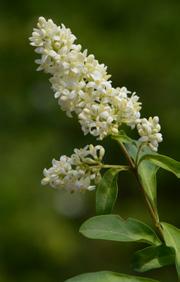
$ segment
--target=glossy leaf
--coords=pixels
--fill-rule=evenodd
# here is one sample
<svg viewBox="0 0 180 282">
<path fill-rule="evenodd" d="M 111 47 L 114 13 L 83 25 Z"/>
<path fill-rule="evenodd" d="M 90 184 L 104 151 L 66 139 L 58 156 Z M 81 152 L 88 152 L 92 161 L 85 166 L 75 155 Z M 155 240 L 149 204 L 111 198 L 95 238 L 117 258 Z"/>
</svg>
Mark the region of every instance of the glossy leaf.
<svg viewBox="0 0 180 282">
<path fill-rule="evenodd" d="M 69 279 L 64 282 L 158 282 L 158 281 L 153 279 L 135 276 L 134 276 L 123 274 L 107 271 L 101 271 L 99 272 L 87 273 L 79 275 L 75 277 Z"/>
<path fill-rule="evenodd" d="M 121 169 L 110 169 L 104 173 L 103 177 L 98 185 L 96 193 L 96 213 L 99 214 L 106 214 L 111 213 L 118 195 L 118 189 L 117 180 L 118 172 L 121 170 L 123 170 L 123 168 Z"/>
<path fill-rule="evenodd" d="M 133 263 L 133 269 L 138 272 L 144 272 L 153 269 L 159 268 L 164 266 L 169 265 L 174 263 L 175 259 L 174 251 L 170 248 L 165 245 L 162 245 L 158 246 L 151 246 L 136 252 L 134 255 L 132 265 Z"/>
<path fill-rule="evenodd" d="M 172 225 L 167 223 L 161 223 L 161 224 L 163 228 L 163 232 L 166 245 L 174 249 L 175 253 L 175 258 L 176 268 L 178 273 L 179 279 L 180 277 L 180 229 L 179 229 Z"/>
<path fill-rule="evenodd" d="M 132 218 L 128 218 L 127 220 L 122 219 L 119 215 L 102 215 L 100 216 L 96 216 L 89 219 L 83 223 L 79 231 L 86 237 L 93 239 L 110 240 L 114 241 L 129 242 L 145 242 L 154 245 L 160 244 L 160 240 L 158 238 L 156 234 L 149 226 L 138 220 Z"/>
<path fill-rule="evenodd" d="M 162 168 L 171 172 L 177 176 L 179 179 L 180 177 L 180 162 L 177 161 L 167 156 L 158 154 L 147 154 L 149 155 L 144 155 L 141 159 L 141 161 L 145 160 L 143 159 L 151 161 L 152 163 Z"/>
</svg>

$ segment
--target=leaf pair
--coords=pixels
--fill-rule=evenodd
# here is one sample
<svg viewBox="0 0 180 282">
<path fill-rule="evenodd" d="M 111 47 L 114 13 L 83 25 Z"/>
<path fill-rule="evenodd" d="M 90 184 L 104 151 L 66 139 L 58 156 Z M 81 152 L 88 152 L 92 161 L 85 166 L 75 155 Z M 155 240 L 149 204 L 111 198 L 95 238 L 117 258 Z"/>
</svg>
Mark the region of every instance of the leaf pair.
<svg viewBox="0 0 180 282">
<path fill-rule="evenodd" d="M 83 235 L 89 238 L 94 239 L 109 240 L 125 242 L 144 242 L 148 243 L 152 245 L 159 245 L 160 241 L 154 231 L 147 225 L 135 219 L 130 218 L 126 220 L 122 219 L 120 216 L 114 215 L 101 215 L 89 219 L 81 226 L 80 231 Z M 143 277 L 134 276 L 106 271 L 99 271 L 101 272 L 88 273 L 77 276 L 69 279 L 65 282 L 157 282 L 159 281 Z"/>
<path fill-rule="evenodd" d="M 138 173 L 140 181 L 145 190 L 153 208 L 157 209 L 156 205 L 157 199 L 157 192 L 156 175 L 159 168 L 162 168 L 174 174 L 179 178 L 180 178 L 180 162 L 177 161 L 167 156 L 159 154 L 153 152 L 146 146 L 144 146 L 141 151 L 139 155 L 140 159 L 138 163 Z M 134 161 L 138 160 L 137 156 L 138 152 L 138 149 L 141 143 L 130 138 L 129 138 L 122 130 L 118 136 L 114 136 L 113 139 L 117 141 L 119 144 L 124 143 L 128 152 L 130 156 Z"/>
<path fill-rule="evenodd" d="M 92 239 L 108 240 L 124 242 L 142 242 L 150 244 L 151 246 L 139 251 L 135 253 L 132 264 L 134 269 L 139 272 L 144 272 L 152 269 L 159 268 L 163 266 L 173 264 L 175 260 L 175 253 L 172 248 L 177 249 L 177 255 L 180 256 L 180 236 L 176 244 L 173 248 L 173 241 L 171 237 L 167 234 L 167 246 L 160 241 L 156 234 L 149 226 L 138 220 L 132 218 L 128 218 L 127 220 L 122 219 L 119 215 L 102 215 L 100 216 L 96 216 L 89 219 L 82 224 L 80 231 L 85 237 Z M 167 224 L 163 224 L 167 228 Z M 176 230 L 173 232 L 180 232 Z"/>
<path fill-rule="evenodd" d="M 164 237 L 166 245 L 157 246 L 149 247 L 136 253 L 134 261 L 134 268 L 141 272 L 146 271 L 150 269 L 159 267 L 176 262 L 176 266 L 179 278 L 180 278 L 180 230 L 173 226 L 169 224 L 165 223 L 161 223 L 163 230 Z M 138 163 L 138 174 L 140 181 L 153 208 L 153 209 L 157 210 L 157 204 L 156 206 L 157 196 L 157 192 L 156 175 L 159 168 L 161 168 L 171 172 L 179 178 L 180 178 L 180 162 L 177 161 L 169 157 L 160 154 L 152 153 L 146 146 L 142 151 L 140 155 L 140 159 Z M 140 146 L 138 142 L 133 140 L 129 140 L 129 137 L 126 136 L 124 132 L 121 132 L 120 136 L 114 139 L 120 143 L 125 143 L 126 149 L 131 157 L 135 162 L 137 159 L 138 147 Z"/>
<path fill-rule="evenodd" d="M 83 235 L 89 238 L 96 239 L 109 240 L 125 242 L 145 242 L 152 245 L 158 245 L 159 247 L 160 242 L 157 236 L 153 230 L 147 225 L 135 219 L 130 218 L 127 220 L 122 219 L 120 216 L 114 215 L 101 215 L 89 219 L 81 226 L 80 231 Z M 159 281 L 143 277 L 134 276 L 106 271 L 99 271 L 101 272 L 88 273 L 76 276 L 65 281 L 68 282 L 157 282 Z"/>
</svg>

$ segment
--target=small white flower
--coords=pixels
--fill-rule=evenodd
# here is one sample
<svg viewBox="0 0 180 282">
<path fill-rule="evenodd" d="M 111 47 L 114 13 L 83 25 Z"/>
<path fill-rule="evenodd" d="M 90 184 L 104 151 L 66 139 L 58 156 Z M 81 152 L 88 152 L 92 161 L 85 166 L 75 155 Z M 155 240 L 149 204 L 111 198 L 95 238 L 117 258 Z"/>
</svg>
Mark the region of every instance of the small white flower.
<svg viewBox="0 0 180 282">
<path fill-rule="evenodd" d="M 137 125 L 137 129 L 140 136 L 141 136 L 139 140 L 143 142 L 149 143 L 148 144 L 152 150 L 157 151 L 159 143 L 162 142 L 163 138 L 162 139 L 162 134 L 160 133 L 161 127 L 159 123 L 159 117 L 157 116 L 153 117 L 149 117 L 149 119 L 144 118 L 139 120 L 138 124 Z"/>
<path fill-rule="evenodd" d="M 96 185 L 101 179 L 100 170 L 103 167 L 101 162 L 105 153 L 105 151 L 103 147 L 99 145 L 98 146 L 88 145 L 81 149 L 75 149 L 73 154 L 69 157 L 65 156 L 61 156 L 59 161 L 53 159 L 52 163 L 52 167 L 43 170 L 44 177 L 41 182 L 44 186 L 48 184 L 55 188 L 63 188 L 69 191 L 74 191 L 91 190 L 95 189 Z"/>
</svg>

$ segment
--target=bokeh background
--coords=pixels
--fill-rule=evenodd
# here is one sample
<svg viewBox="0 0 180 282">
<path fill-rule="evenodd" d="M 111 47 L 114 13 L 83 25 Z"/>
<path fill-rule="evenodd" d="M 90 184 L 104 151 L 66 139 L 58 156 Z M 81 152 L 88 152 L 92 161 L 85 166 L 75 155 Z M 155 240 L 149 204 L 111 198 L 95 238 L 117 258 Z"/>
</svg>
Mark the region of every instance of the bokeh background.
<svg viewBox="0 0 180 282">
<path fill-rule="evenodd" d="M 51 18 L 58 24 L 62 22 L 72 29 L 73 33 L 78 37 L 78 41 L 101 61 L 107 65 L 112 76 L 113 86 L 124 86 L 140 95 L 143 106 L 142 113 L 147 116 L 159 114 L 161 121 L 164 140 L 159 151 L 180 160 L 179 142 L 180 138 L 180 110 L 180 0 L 165 1 L 97 0 L 85 1 L 39 0 L 13 1 L 1 0 L 0 17 L 0 125 L 0 253 L 0 282 L 60 282 L 79 273 L 106 269 L 126 273 L 133 273 L 130 266 L 131 256 L 134 251 L 145 246 L 134 244 L 121 244 L 113 242 L 92 241 L 82 237 L 78 232 L 79 225 L 87 218 L 95 214 L 94 193 L 68 195 L 40 185 L 43 167 L 49 167 L 53 157 L 57 158 L 63 154 L 71 154 L 74 147 L 80 147 L 90 142 L 96 144 L 92 137 L 84 137 L 77 122 L 66 117 L 53 97 L 47 75 L 35 72 L 36 66 L 33 62 L 37 56 L 29 45 L 28 38 L 40 15 Z M 179 210 L 180 188 L 177 179 L 170 174 L 161 171 L 158 175 L 158 204 L 161 219 L 180 227 L 180 215 Z M 132 216 L 150 222 L 143 200 L 132 178 L 124 174 L 119 177 L 120 192 L 115 211 L 125 217 Z M 177 281 L 174 267 L 168 267 L 158 270 L 150 271 L 147 276 L 159 279 L 163 282 L 172 282 Z M 110 144 L 108 139 L 102 143 L 108 150 L 107 159 L 118 163 L 121 159 L 121 154 L 116 144 Z"/>
</svg>

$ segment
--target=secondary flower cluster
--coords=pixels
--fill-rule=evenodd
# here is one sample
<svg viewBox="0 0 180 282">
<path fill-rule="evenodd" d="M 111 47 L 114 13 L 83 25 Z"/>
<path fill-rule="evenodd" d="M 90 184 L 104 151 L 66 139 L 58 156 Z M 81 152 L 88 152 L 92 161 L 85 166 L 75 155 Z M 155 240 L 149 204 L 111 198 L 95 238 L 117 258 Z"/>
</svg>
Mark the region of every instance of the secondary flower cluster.
<svg viewBox="0 0 180 282">
<path fill-rule="evenodd" d="M 91 53 L 89 56 L 87 50 L 82 51 L 81 45 L 75 44 L 76 37 L 72 34 L 70 29 L 66 28 L 63 24 L 58 27 L 51 19 L 47 20 L 41 16 L 38 21 L 37 26 L 30 37 L 31 45 L 35 47 L 35 51 L 40 55 L 40 59 L 35 61 L 39 65 L 38 70 L 42 70 L 51 75 L 50 81 L 52 85 L 55 95 L 62 110 L 66 111 L 68 116 L 72 116 L 72 113 L 76 113 L 84 134 L 91 134 L 101 140 L 108 135 L 114 135 L 118 134 L 119 128 L 122 124 L 126 124 L 132 128 L 137 127 L 141 137 L 140 140 L 149 144 L 152 149 L 156 151 L 158 147 L 158 143 L 162 141 L 162 136 L 159 132 L 160 128 L 159 122 L 152 122 L 149 120 L 151 131 L 145 126 L 145 119 L 140 119 L 141 104 L 137 95 L 128 91 L 125 87 L 119 88 L 112 87 L 112 82 L 109 80 L 110 76 L 107 72 L 107 68 L 104 64 L 100 64 Z"/>
<path fill-rule="evenodd" d="M 102 167 L 102 161 L 105 151 L 103 147 L 99 145 L 95 146 L 91 145 L 88 145 L 81 149 L 74 149 L 74 153 L 69 157 L 64 155 L 60 157 L 60 161 L 53 159 L 52 163 L 52 167 L 48 169 L 44 169 L 43 174 L 44 172 L 44 177 L 41 182 L 43 185 L 50 184 L 54 188 L 63 188 L 71 192 L 76 191 L 91 190 L 95 189 L 96 184 L 100 181 L 101 178 L 100 171 Z"/>
<path fill-rule="evenodd" d="M 147 142 L 152 150 L 157 151 L 159 141 L 160 142 L 162 142 L 162 134 L 160 133 L 161 127 L 159 123 L 159 119 L 156 115 L 155 117 L 149 117 L 148 121 L 146 118 L 141 119 L 137 126 L 138 132 L 141 137 L 139 140 L 143 142 Z"/>
</svg>

